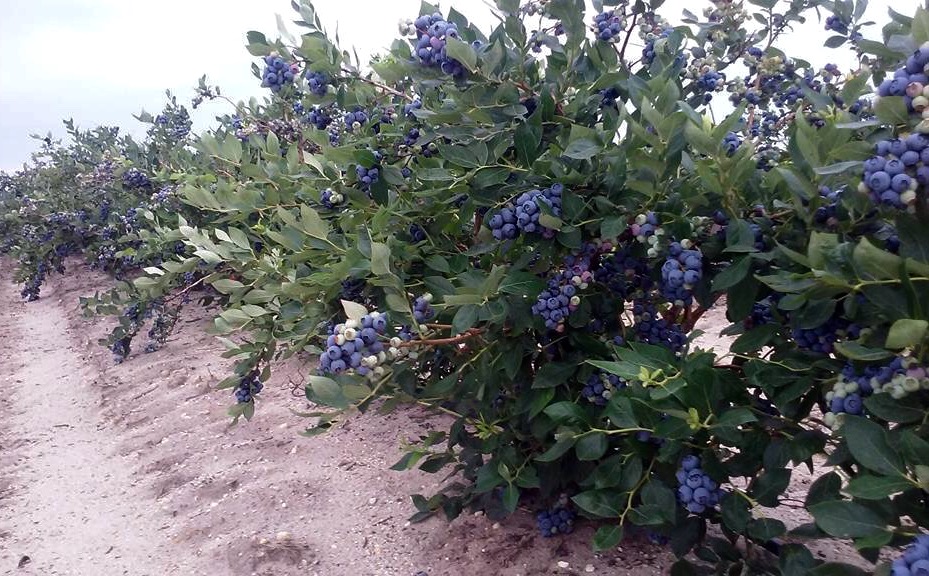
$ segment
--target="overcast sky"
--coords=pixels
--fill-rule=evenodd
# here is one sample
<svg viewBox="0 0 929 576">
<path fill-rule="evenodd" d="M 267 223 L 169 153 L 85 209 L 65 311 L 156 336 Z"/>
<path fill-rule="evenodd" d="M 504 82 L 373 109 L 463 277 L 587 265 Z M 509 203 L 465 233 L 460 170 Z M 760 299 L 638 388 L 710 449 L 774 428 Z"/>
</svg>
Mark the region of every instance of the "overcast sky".
<svg viewBox="0 0 929 576">
<path fill-rule="evenodd" d="M 276 15 L 280 13 L 289 24 L 295 14 L 286 0 L 0 0 L 0 170 L 17 169 L 36 147 L 29 133 L 63 135 L 62 118 L 73 118 L 79 126 L 117 125 L 137 135 L 145 131 L 131 116 L 143 109 L 154 113 L 162 107 L 165 89 L 171 89 L 184 103 L 188 102 L 198 78 L 204 74 L 235 101 L 263 93 L 250 70 L 251 56 L 244 50 L 245 32 L 258 29 L 271 38 L 277 37 Z M 396 24 L 401 17 L 416 17 L 420 0 L 316 0 L 314 4 L 325 27 L 332 33 L 337 27 L 343 47 L 355 46 L 361 56 L 386 49 L 398 33 Z M 829 60 L 848 70 L 855 62 L 848 52 L 822 50 L 822 24 L 813 21 L 788 38 L 789 51 L 822 64 Z M 494 21 L 482 0 L 457 1 L 454 6 L 488 31 Z M 661 12 L 674 23 L 684 5 L 695 11 L 704 6 L 688 0 L 668 0 Z M 202 128 L 227 105 L 216 103 L 203 106 L 195 115 L 196 125 Z M 880 23 L 885 23 L 888 0 L 872 0 L 868 14 Z M 895 0 L 900 11 L 905 0 Z"/>
</svg>

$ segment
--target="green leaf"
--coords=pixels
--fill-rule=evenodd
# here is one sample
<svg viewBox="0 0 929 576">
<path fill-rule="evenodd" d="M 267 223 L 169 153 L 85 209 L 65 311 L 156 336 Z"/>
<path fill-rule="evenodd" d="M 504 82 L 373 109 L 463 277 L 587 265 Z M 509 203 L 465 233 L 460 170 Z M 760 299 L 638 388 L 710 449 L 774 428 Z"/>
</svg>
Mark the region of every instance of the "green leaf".
<svg viewBox="0 0 929 576">
<path fill-rule="evenodd" d="M 301 228 L 308 236 L 322 240 L 328 240 L 329 226 L 319 215 L 313 208 L 305 204 L 301 204 L 300 208 L 301 214 Z"/>
<path fill-rule="evenodd" d="M 575 436 L 570 436 L 568 437 L 559 439 L 545 452 L 535 458 L 536 461 L 541 462 L 554 462 L 558 460 L 574 446 L 575 442 Z"/>
<path fill-rule="evenodd" d="M 612 549 L 619 545 L 623 538 L 623 527 L 620 525 L 606 525 L 598 528 L 594 536 L 593 545 L 595 551 L 600 552 Z"/>
<path fill-rule="evenodd" d="M 375 242 L 371 242 L 371 268 L 373 273 L 378 276 L 391 275 L 390 266 L 390 250 L 386 244 Z"/>
<path fill-rule="evenodd" d="M 780 327 L 775 324 L 767 324 L 758 326 L 739 336 L 733 343 L 730 348 L 733 353 L 743 354 L 757 351 L 769 343 L 776 334 Z"/>
<path fill-rule="evenodd" d="M 601 224 L 600 231 L 602 238 L 617 238 L 627 227 L 627 223 L 626 219 L 618 216 L 609 216 L 604 218 Z"/>
<path fill-rule="evenodd" d="M 475 168 L 481 166 L 482 162 L 472 150 L 465 146 L 451 145 L 444 145 L 440 144 L 438 147 L 440 155 L 445 159 L 459 166 L 467 168 Z"/>
<path fill-rule="evenodd" d="M 513 513 L 516 509 L 518 505 L 520 494 L 519 488 L 513 484 L 509 484 L 504 491 L 503 498 L 504 507 L 509 513 Z"/>
<path fill-rule="evenodd" d="M 581 509 L 594 517 L 605 518 L 619 518 L 625 506 L 625 499 L 622 494 L 612 490 L 589 490 L 580 493 L 572 497 L 572 501 Z"/>
<path fill-rule="evenodd" d="M 910 430 L 906 430 L 900 436 L 899 443 L 902 453 L 908 462 L 917 463 L 922 463 L 929 462 L 929 442 L 927 442 Z"/>
<path fill-rule="evenodd" d="M 805 506 L 808 508 L 821 502 L 832 500 L 836 500 L 841 498 L 840 492 L 842 485 L 842 478 L 835 472 L 828 472 L 813 482 L 805 498 Z"/>
<path fill-rule="evenodd" d="M 751 422 L 755 422 L 758 420 L 749 408 L 741 407 L 731 409 L 727 410 L 721 414 L 713 426 L 725 426 L 732 427 L 737 426 Z"/>
<path fill-rule="evenodd" d="M 786 526 L 781 520 L 766 518 L 759 518 L 751 521 L 748 525 L 747 529 L 748 535 L 757 540 L 764 542 L 782 535 L 786 532 Z"/>
<path fill-rule="evenodd" d="M 502 293 L 526 297 L 530 296 L 534 297 L 545 288 L 545 282 L 540 279 L 538 275 L 523 271 L 510 271 L 501 282 L 497 290 Z"/>
<path fill-rule="evenodd" d="M 461 334 L 474 326 L 477 322 L 480 310 L 478 306 L 471 304 L 460 307 L 454 317 L 452 323 L 453 329 L 456 334 Z"/>
<path fill-rule="evenodd" d="M 838 343 L 834 345 L 836 351 L 843 356 L 852 360 L 868 362 L 881 360 L 893 357 L 893 354 L 887 350 L 881 349 L 869 348 L 852 341 L 848 342 Z"/>
<path fill-rule="evenodd" d="M 819 175 L 830 175 L 841 174 L 862 166 L 862 161 L 849 161 L 841 162 L 827 166 L 815 168 L 815 172 Z"/>
<path fill-rule="evenodd" d="M 869 469 L 884 475 L 899 476 L 903 473 L 904 467 L 899 455 L 891 446 L 888 441 L 885 429 L 875 422 L 862 417 L 845 415 L 840 430 L 841 435 L 845 438 L 852 456 L 861 464 Z"/>
<path fill-rule="evenodd" d="M 245 286 L 242 282 L 224 278 L 222 279 L 218 279 L 210 284 L 218 291 L 224 294 L 229 294 L 235 290 L 244 288 Z"/>
<path fill-rule="evenodd" d="M 786 489 L 789 484 L 792 470 L 784 468 L 767 470 L 753 480 L 749 491 L 760 504 L 767 507 L 776 507 L 779 501 L 779 497 Z"/>
<path fill-rule="evenodd" d="M 644 505 L 653 507 L 666 521 L 673 521 L 675 517 L 678 505 L 675 493 L 659 481 L 651 481 L 646 484 L 641 492 L 641 498 Z"/>
<path fill-rule="evenodd" d="M 515 134 L 515 144 L 517 155 L 521 162 L 526 166 L 531 166 L 538 156 L 538 151 L 540 146 L 542 135 L 541 127 L 526 122 L 519 125 Z"/>
<path fill-rule="evenodd" d="M 589 433 L 579 439 L 575 445 L 575 449 L 578 459 L 582 461 L 594 461 L 598 460 L 606 453 L 608 446 L 608 439 L 605 433 L 598 432 Z"/>
<path fill-rule="evenodd" d="M 875 115 L 886 124 L 906 124 L 909 119 L 909 114 L 903 98 L 899 96 L 885 96 L 878 99 L 874 106 Z"/>
<path fill-rule="evenodd" d="M 885 344 L 886 347 L 892 349 L 899 349 L 919 346 L 926 334 L 929 324 L 926 320 L 906 319 L 898 319 L 890 328 Z"/>
<path fill-rule="evenodd" d="M 446 52 L 449 57 L 454 59 L 461 63 L 468 71 L 474 73 L 477 69 L 477 55 L 473 47 L 469 44 L 457 38 L 451 37 L 446 37 Z"/>
<path fill-rule="evenodd" d="M 602 151 L 602 147 L 594 141 L 590 139 L 583 138 L 571 142 L 565 150 L 563 154 L 570 158 L 578 160 L 586 160 L 592 158 Z"/>
<path fill-rule="evenodd" d="M 632 406 L 632 401 L 627 397 L 620 395 L 613 395 L 606 407 L 603 414 L 615 428 L 634 428 L 638 426 Z"/>
<path fill-rule="evenodd" d="M 555 421 L 560 423 L 569 422 L 585 422 L 587 419 L 587 415 L 581 407 L 573 402 L 569 401 L 564 401 L 551 404 L 542 411 Z"/>
<path fill-rule="evenodd" d="M 343 393 L 340 387 L 334 380 L 321 376 L 313 375 L 309 377 L 309 382 L 307 388 L 307 395 L 308 399 L 314 402 L 339 409 L 344 409 L 348 407 L 348 402 Z"/>
<path fill-rule="evenodd" d="M 888 477 L 880 476 L 863 475 L 851 479 L 845 490 L 848 494 L 854 497 L 869 500 L 881 500 L 895 494 L 914 487 L 909 481 L 901 477 Z"/>
<path fill-rule="evenodd" d="M 714 292 L 724 291 L 740 282 L 747 277 L 751 270 L 752 266 L 752 257 L 749 255 L 745 255 L 736 260 L 729 266 L 713 278 L 712 284 L 712 288 Z"/>
<path fill-rule="evenodd" d="M 781 546 L 779 553 L 779 565 L 782 576 L 807 576 L 810 569 L 817 563 L 811 552 L 804 546 L 800 544 L 785 544 Z"/>
<path fill-rule="evenodd" d="M 353 320 L 360 321 L 364 316 L 368 314 L 368 310 L 362 305 L 351 301 L 341 300 L 341 302 L 346 318 Z"/>
<path fill-rule="evenodd" d="M 723 498 L 721 505 L 721 514 L 723 522 L 727 528 L 738 534 L 742 533 L 745 529 L 752 517 L 747 500 L 735 494 L 730 493 Z"/>
<path fill-rule="evenodd" d="M 567 383 L 568 379 L 575 373 L 576 366 L 572 364 L 551 362 L 544 365 L 537 373 L 532 385 L 532 389 L 547 388 L 551 388 Z"/>
<path fill-rule="evenodd" d="M 831 536 L 842 538 L 853 538 L 869 536 L 885 531 L 885 524 L 876 513 L 862 505 L 853 502 L 841 500 L 833 500 L 817 504 L 809 508 L 810 513 L 814 516 L 817 526 Z"/>
<path fill-rule="evenodd" d="M 913 423 L 922 421 L 926 413 L 921 408 L 893 398 L 890 394 L 875 394 L 865 399 L 864 404 L 868 412 L 888 422 L 907 423 Z"/>
<path fill-rule="evenodd" d="M 924 7 L 920 6 L 917 9 L 912 21 L 911 32 L 914 41 L 917 46 L 929 41 L 929 12 Z"/>
</svg>

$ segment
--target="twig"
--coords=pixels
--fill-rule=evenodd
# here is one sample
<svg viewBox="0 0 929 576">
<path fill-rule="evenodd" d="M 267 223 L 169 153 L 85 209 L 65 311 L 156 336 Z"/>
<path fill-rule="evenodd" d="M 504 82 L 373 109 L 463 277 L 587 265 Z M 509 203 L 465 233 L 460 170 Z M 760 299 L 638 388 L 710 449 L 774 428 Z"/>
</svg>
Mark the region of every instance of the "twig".
<svg viewBox="0 0 929 576">
<path fill-rule="evenodd" d="M 353 77 L 361 81 L 381 89 L 386 92 L 405 99 L 410 102 L 414 102 L 415 98 L 412 96 L 404 93 L 372 79 L 357 75 L 350 70 L 343 68 L 342 72 L 353 75 Z"/>
<path fill-rule="evenodd" d="M 413 340 L 400 343 L 399 347 L 404 348 L 419 346 L 433 346 L 457 344 L 468 340 L 483 333 L 484 329 L 470 329 L 464 333 L 454 337 L 438 339 L 429 339 Z"/>
<path fill-rule="evenodd" d="M 619 53 L 619 59 L 621 63 L 624 61 L 625 52 L 632 34 L 635 29 L 636 25 L 638 16 L 638 12 L 634 12 L 631 24 Z"/>
</svg>

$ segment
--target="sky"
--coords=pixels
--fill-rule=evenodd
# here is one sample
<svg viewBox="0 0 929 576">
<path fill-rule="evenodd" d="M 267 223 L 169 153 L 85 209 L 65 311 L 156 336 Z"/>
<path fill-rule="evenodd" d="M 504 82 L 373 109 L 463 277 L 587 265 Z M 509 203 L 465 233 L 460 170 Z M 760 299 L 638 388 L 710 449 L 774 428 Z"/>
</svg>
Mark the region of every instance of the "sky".
<svg viewBox="0 0 929 576">
<path fill-rule="evenodd" d="M 29 134 L 64 136 L 63 119 L 72 117 L 79 126 L 116 125 L 135 135 L 143 135 L 146 128 L 131 117 L 143 110 L 158 112 L 165 101 L 164 91 L 169 88 L 181 102 L 188 103 L 198 78 L 204 74 L 234 100 L 244 100 L 264 93 L 249 67 L 253 59 L 244 48 L 247 30 L 263 31 L 270 39 L 278 36 L 277 15 L 281 15 L 291 32 L 298 32 L 289 0 L 0 0 L 0 170 L 17 170 L 36 147 Z M 420 0 L 314 0 L 314 7 L 328 32 L 338 31 L 343 49 L 354 46 L 361 58 L 386 49 L 398 34 L 397 21 L 418 15 Z M 854 59 L 846 50 L 828 51 L 822 48 L 823 28 L 814 18 L 784 40 L 790 51 L 821 65 L 831 60 L 847 71 L 854 65 Z M 459 0 L 453 5 L 487 32 L 495 21 L 483 0 Z M 228 104 L 213 101 L 194 112 L 195 129 L 206 127 L 216 115 L 228 112 Z M 683 6 L 696 10 L 692 0 L 668 0 L 660 12 L 673 23 L 679 18 Z M 887 21 L 886 10 L 890 0 L 872 0 L 867 15 L 880 24 Z"/>
</svg>

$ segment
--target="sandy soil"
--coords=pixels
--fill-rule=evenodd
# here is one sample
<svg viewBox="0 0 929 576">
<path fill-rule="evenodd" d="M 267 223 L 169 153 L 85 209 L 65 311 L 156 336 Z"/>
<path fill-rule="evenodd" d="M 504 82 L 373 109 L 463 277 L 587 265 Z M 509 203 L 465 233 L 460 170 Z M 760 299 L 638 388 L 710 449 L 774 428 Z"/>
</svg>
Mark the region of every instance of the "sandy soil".
<svg viewBox="0 0 929 576">
<path fill-rule="evenodd" d="M 23 304 L 9 280 L 11 268 L 0 263 L 0 380 L 4 385 L 7 409 L 0 421 L 0 574 L 98 576 L 120 575 L 431 576 L 520 576 L 583 574 L 642 576 L 666 573 L 672 560 L 667 551 L 633 535 L 608 554 L 593 554 L 589 544 L 595 527 L 582 524 L 571 538 L 542 539 L 536 532 L 531 511 L 521 511 L 501 525 L 482 516 L 466 515 L 450 523 L 439 517 L 413 526 L 406 519 L 415 512 L 408 494 L 435 492 L 443 476 L 387 469 L 401 456 L 400 441 L 427 431 L 430 417 L 418 409 L 400 410 L 388 416 L 360 416 L 327 435 L 309 438 L 297 435 L 307 423 L 291 410 L 307 410 L 306 400 L 292 394 L 293 385 L 303 381 L 298 371 L 279 370 L 262 394 L 254 420 L 231 427 L 226 412 L 232 393 L 211 388 L 230 368 L 219 344 L 204 333 L 208 313 L 189 305 L 171 342 L 153 354 L 135 353 L 122 365 L 114 366 L 107 351 L 96 343 L 108 330 L 108 321 L 82 319 L 77 298 L 109 284 L 107 279 L 76 265 L 66 277 L 53 277 L 37 303 Z"/>
</svg>

